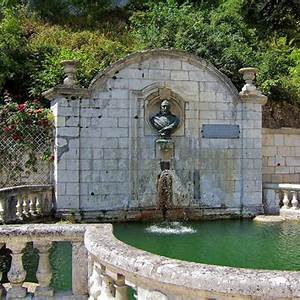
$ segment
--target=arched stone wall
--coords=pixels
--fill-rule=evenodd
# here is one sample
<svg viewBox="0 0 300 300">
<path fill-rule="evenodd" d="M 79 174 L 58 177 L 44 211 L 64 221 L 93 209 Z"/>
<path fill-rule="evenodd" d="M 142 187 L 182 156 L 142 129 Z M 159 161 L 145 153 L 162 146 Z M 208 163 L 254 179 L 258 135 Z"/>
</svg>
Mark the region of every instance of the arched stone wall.
<svg viewBox="0 0 300 300">
<path fill-rule="evenodd" d="M 70 105 L 78 108 L 79 127 L 78 138 L 79 163 L 77 208 L 87 215 L 105 217 L 114 215 L 119 218 L 132 216 L 146 218 L 148 210 L 150 216 L 156 215 L 156 200 L 157 178 L 160 173 L 159 163 L 160 159 L 156 152 L 157 133 L 149 126 L 149 117 L 158 109 L 161 99 L 169 98 L 172 104 L 172 110 L 180 119 L 180 125 L 171 137 L 174 144 L 174 155 L 172 159 L 172 169 L 176 186 L 175 194 L 183 199 L 185 213 L 195 218 L 207 214 L 224 215 L 246 212 L 255 213 L 261 210 L 261 166 L 258 161 L 261 156 L 261 104 L 241 103 L 236 89 L 228 79 L 209 63 L 192 55 L 172 50 L 153 50 L 131 55 L 109 67 L 95 78 L 86 92 L 88 94 Z M 216 138 L 205 134 L 208 127 L 220 135 Z M 239 131 L 238 136 L 230 136 L 233 128 Z"/>
</svg>

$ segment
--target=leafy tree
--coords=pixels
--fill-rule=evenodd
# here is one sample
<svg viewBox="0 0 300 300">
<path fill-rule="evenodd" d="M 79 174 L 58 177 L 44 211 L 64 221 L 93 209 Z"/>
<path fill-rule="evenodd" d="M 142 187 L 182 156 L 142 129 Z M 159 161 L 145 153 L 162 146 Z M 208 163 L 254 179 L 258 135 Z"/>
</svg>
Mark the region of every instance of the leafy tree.
<svg viewBox="0 0 300 300">
<path fill-rule="evenodd" d="M 27 43 L 27 40 L 18 18 L 16 10 L 12 9 L 6 9 L 2 11 L 3 15 L 0 25 L 0 46 L 1 50 L 0 53 L 0 91 L 6 89 L 11 93 L 17 96 L 26 90 L 26 85 L 29 79 L 28 74 L 30 73 L 31 65 L 29 58 L 30 54 Z"/>
<path fill-rule="evenodd" d="M 279 36 L 286 36 L 289 41 L 295 41 L 299 46 L 300 38 L 300 6 L 298 0 L 243 0 L 243 4 L 242 11 L 248 22 L 257 28 L 259 33 L 261 37 L 265 38 L 271 36 L 275 34 Z"/>
<path fill-rule="evenodd" d="M 222 7 L 209 14 L 208 12 L 201 9 L 196 9 L 190 4 L 185 4 L 179 5 L 173 0 L 169 0 L 167 3 L 161 2 L 151 7 L 148 11 L 135 13 L 131 19 L 132 31 L 136 39 L 142 42 L 142 48 L 172 48 L 181 49 L 195 54 L 210 61 L 217 67 L 227 75 L 239 86 L 241 77 L 237 77 L 238 69 L 246 65 L 253 64 L 253 59 L 254 55 L 252 46 L 256 42 L 254 32 L 244 24 L 241 16 L 233 10 L 224 11 Z"/>
</svg>

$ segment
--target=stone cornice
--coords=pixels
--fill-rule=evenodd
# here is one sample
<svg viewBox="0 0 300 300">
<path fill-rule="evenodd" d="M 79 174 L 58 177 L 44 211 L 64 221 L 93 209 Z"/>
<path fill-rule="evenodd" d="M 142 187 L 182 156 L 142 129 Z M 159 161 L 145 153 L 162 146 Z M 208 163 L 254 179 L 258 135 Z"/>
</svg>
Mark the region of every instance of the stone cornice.
<svg viewBox="0 0 300 300">
<path fill-rule="evenodd" d="M 264 105 L 266 104 L 268 99 L 267 96 L 264 95 L 260 93 L 249 93 L 241 92 L 239 95 L 240 101 L 244 103 L 250 103 Z"/>
<path fill-rule="evenodd" d="M 77 86 L 58 85 L 48 90 L 42 94 L 45 98 L 51 101 L 58 97 L 63 96 L 79 98 L 89 98 L 90 94 L 90 90 L 86 88 L 82 88 Z"/>
</svg>

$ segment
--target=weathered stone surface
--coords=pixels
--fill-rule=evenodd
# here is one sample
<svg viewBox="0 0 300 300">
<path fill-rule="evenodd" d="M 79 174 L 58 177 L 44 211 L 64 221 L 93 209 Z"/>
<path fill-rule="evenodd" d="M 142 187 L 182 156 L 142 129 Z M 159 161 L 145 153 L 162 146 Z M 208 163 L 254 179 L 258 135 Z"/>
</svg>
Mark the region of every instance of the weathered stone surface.
<svg viewBox="0 0 300 300">
<path fill-rule="evenodd" d="M 300 276 L 299 272 L 293 272 L 271 271 L 242 269 L 193 263 L 170 259 L 156 255 L 128 246 L 116 239 L 112 234 L 112 225 L 102 225 L 100 230 L 89 227 L 85 234 L 85 246 L 98 262 L 110 269 L 114 273 L 122 274 L 127 280 L 141 291 L 141 299 L 186 299 L 190 300 L 199 299 L 300 299 Z"/>
<path fill-rule="evenodd" d="M 262 171 L 263 177 L 263 181 L 266 183 L 298 183 L 300 179 L 300 146 L 299 142 L 300 130 L 291 128 L 271 129 L 264 128 L 263 131 L 262 147 L 264 163 Z"/>
<path fill-rule="evenodd" d="M 72 209 L 85 212 L 104 210 L 108 218 L 112 211 L 124 208 L 134 211 L 139 207 L 152 208 L 155 203 L 157 179 L 161 171 L 159 165 L 160 155 L 156 154 L 155 141 L 158 136 L 149 121 L 163 98 L 166 97 L 172 102 L 171 113 L 179 117 L 180 123 L 171 136 L 175 146 L 172 157 L 171 167 L 179 186 L 191 196 L 181 202 L 186 207 L 220 209 L 226 214 L 228 209 L 251 211 L 255 213 L 262 209 L 261 191 L 261 144 L 262 140 L 261 125 L 261 105 L 258 94 L 243 94 L 242 102 L 233 84 L 209 63 L 190 54 L 171 50 L 153 50 L 130 55 L 107 68 L 104 73 L 97 75 L 87 90 L 75 87 L 58 86 L 47 93 L 47 97 L 52 100 L 52 108 L 57 122 L 56 141 L 55 178 L 58 215 L 63 214 Z M 202 137 L 201 129 L 204 124 L 239 125 L 240 131 L 240 138 L 236 140 L 226 139 L 206 139 Z M 270 138 L 268 147 L 272 147 Z"/>
</svg>

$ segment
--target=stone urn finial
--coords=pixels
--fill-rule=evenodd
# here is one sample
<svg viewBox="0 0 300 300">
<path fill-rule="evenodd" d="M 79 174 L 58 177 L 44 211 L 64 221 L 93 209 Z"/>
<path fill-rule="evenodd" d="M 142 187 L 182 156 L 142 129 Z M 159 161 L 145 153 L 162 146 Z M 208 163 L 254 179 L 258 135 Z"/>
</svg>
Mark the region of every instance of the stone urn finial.
<svg viewBox="0 0 300 300">
<path fill-rule="evenodd" d="M 239 93 L 240 97 L 243 101 L 257 103 L 264 105 L 267 101 L 267 97 L 264 95 L 258 90 L 253 82 L 255 80 L 257 69 L 252 67 L 246 67 L 248 68 L 243 68 L 239 70 L 239 73 L 243 74 L 243 78 L 246 82 L 242 89 L 243 90 Z"/>
<path fill-rule="evenodd" d="M 63 84 L 69 86 L 76 86 L 75 79 L 76 68 L 78 64 L 78 61 L 76 60 L 63 60 L 65 61 L 61 61 L 61 65 L 62 65 L 64 69 L 64 73 L 66 74 L 66 78 L 64 79 Z"/>
<path fill-rule="evenodd" d="M 248 67 L 246 68 L 242 68 L 238 71 L 242 74 L 243 74 L 243 79 L 244 79 L 246 83 L 243 88 L 242 91 L 245 91 L 252 92 L 256 90 L 256 87 L 253 82 L 255 79 L 257 70 L 256 68 Z"/>
</svg>

